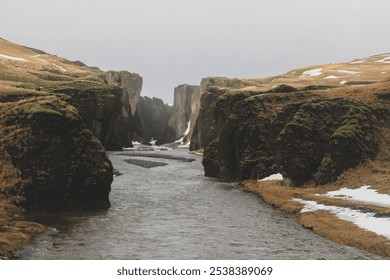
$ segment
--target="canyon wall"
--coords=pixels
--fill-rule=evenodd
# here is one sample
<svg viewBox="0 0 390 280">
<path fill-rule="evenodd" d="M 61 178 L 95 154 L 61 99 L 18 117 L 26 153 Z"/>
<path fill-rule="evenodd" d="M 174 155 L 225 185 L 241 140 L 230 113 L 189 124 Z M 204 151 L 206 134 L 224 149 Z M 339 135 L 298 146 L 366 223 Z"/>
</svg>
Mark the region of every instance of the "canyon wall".
<svg viewBox="0 0 390 280">
<path fill-rule="evenodd" d="M 201 108 L 213 108 L 213 117 L 205 118 L 198 117 L 198 125 L 208 125 L 213 122 L 207 133 L 208 138 L 203 139 L 202 143 L 205 147 L 203 163 L 206 176 L 215 177 L 231 180 L 259 179 L 278 172 L 284 176 L 286 183 L 295 186 L 300 186 L 310 181 L 314 182 L 319 185 L 334 181 L 343 171 L 375 157 L 379 149 L 381 128 L 390 117 L 390 108 L 377 104 L 373 105 L 354 100 L 342 98 L 330 98 L 307 91 L 293 91 L 289 93 L 242 91 L 238 90 L 209 88 L 207 94 L 202 97 Z"/>
<path fill-rule="evenodd" d="M 176 134 L 173 128 L 168 125 L 168 120 L 171 118 L 173 111 L 172 107 L 164 103 L 161 99 L 157 98 L 141 97 L 137 105 L 136 110 L 134 117 L 135 133 L 136 134 L 135 139 L 143 143 L 150 143 L 153 139 L 157 145 L 174 142 L 176 138 L 175 137 Z"/>
<path fill-rule="evenodd" d="M 183 138 L 182 142 L 184 143 L 188 142 L 191 138 L 192 133 L 197 117 L 199 111 L 200 103 L 200 86 L 190 85 L 185 84 L 177 86 L 174 90 L 174 97 L 173 114 L 169 120 L 168 125 L 174 129 L 176 134 L 175 136 L 176 140 Z M 186 135 L 183 134 L 187 131 Z"/>
</svg>

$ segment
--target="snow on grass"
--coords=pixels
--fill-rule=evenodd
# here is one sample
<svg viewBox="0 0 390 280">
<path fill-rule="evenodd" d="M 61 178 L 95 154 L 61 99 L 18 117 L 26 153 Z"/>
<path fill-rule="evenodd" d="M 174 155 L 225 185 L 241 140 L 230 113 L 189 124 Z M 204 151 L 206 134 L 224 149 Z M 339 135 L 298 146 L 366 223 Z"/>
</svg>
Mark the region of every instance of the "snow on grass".
<svg viewBox="0 0 390 280">
<path fill-rule="evenodd" d="M 66 72 L 67 70 L 60 66 L 54 63 L 52 63 L 54 66 L 63 72 Z"/>
<path fill-rule="evenodd" d="M 308 70 L 303 72 L 301 76 L 302 77 L 306 77 L 306 76 L 310 77 L 323 75 L 322 74 L 322 68 L 315 68 L 317 69 Z"/>
<path fill-rule="evenodd" d="M 338 76 L 330 75 L 332 76 L 328 76 L 323 79 L 338 79 L 343 77 L 336 77 Z"/>
<path fill-rule="evenodd" d="M 21 61 L 29 62 L 29 61 L 23 58 L 8 56 L 9 55 L 0 54 L 0 57 L 5 58 L 10 60 Z"/>
<path fill-rule="evenodd" d="M 321 196 L 337 198 L 354 201 L 367 203 L 369 204 L 387 207 L 390 207 L 390 195 L 378 193 L 375 189 L 371 189 L 370 186 L 362 186 L 361 188 L 355 189 L 342 188 L 342 189 L 335 191 L 331 191 Z"/>
<path fill-rule="evenodd" d="M 389 64 L 390 62 L 390 56 L 384 58 L 383 59 L 374 61 L 374 62 L 379 63 L 385 63 Z"/>
<path fill-rule="evenodd" d="M 350 64 L 360 64 L 366 62 L 366 60 L 357 60 L 350 62 Z"/>
<path fill-rule="evenodd" d="M 354 71 L 348 70 L 336 70 L 336 72 L 350 75 L 357 76 L 361 74 L 361 72 Z"/>
<path fill-rule="evenodd" d="M 283 178 L 282 174 L 278 173 L 274 174 L 273 174 L 269 176 L 259 180 L 257 181 L 261 181 L 276 180 L 283 180 Z"/>
<path fill-rule="evenodd" d="M 304 205 L 304 207 L 301 211 L 301 213 L 315 211 L 319 210 L 328 211 L 336 215 L 340 219 L 351 222 L 362 228 L 386 237 L 390 240 L 390 218 L 382 217 L 375 217 L 375 213 L 366 212 L 364 213 L 360 211 L 342 207 L 322 205 L 314 201 L 308 201 L 296 198 L 291 199 Z"/>
<path fill-rule="evenodd" d="M 344 80 L 339 83 L 343 85 L 345 84 L 349 81 L 346 80 Z"/>
</svg>

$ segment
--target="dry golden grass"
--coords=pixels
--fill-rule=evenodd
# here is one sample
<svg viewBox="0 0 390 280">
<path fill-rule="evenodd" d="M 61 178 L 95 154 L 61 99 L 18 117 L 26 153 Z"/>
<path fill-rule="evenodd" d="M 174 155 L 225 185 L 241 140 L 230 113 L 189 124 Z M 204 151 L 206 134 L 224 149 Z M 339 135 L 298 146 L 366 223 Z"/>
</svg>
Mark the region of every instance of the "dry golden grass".
<svg viewBox="0 0 390 280">
<path fill-rule="evenodd" d="M 22 221 L 23 214 L 21 210 L 11 203 L 5 199 L 0 199 L 0 259 L 10 258 L 15 250 L 19 249 L 31 242 L 31 241 L 35 234 L 43 233 L 45 230 L 44 226 L 33 222 Z"/>
<path fill-rule="evenodd" d="M 345 221 L 338 218 L 336 216 L 325 211 L 315 211 L 313 212 L 306 212 L 299 215 L 298 222 L 303 226 L 326 238 L 335 242 L 366 250 L 373 253 L 384 256 L 390 256 L 390 240 L 385 237 L 361 228 L 351 222 Z M 338 187 L 330 184 L 322 189 L 313 187 L 299 188 L 294 188 L 282 186 L 282 182 L 277 180 L 267 181 L 259 181 L 249 180 L 244 182 L 244 186 L 249 190 L 260 195 L 264 201 L 289 213 L 297 213 L 302 209 L 303 205 L 297 202 L 292 201 L 292 198 L 302 198 L 300 199 L 315 201 L 322 204 L 331 205 L 356 209 L 369 210 L 376 213 L 390 213 L 390 208 L 371 205 L 363 203 L 356 203 L 335 198 L 320 197 L 315 195 L 317 193 L 323 193 L 332 190 L 338 189 Z"/>
<path fill-rule="evenodd" d="M 383 256 L 390 256 L 390 241 L 385 237 L 363 229 L 353 223 L 338 219 L 336 216 L 325 211 L 316 211 L 314 212 L 306 212 L 301 214 L 298 219 L 299 223 L 305 227 L 326 238 L 335 242 L 355 247 L 361 249 Z"/>
</svg>

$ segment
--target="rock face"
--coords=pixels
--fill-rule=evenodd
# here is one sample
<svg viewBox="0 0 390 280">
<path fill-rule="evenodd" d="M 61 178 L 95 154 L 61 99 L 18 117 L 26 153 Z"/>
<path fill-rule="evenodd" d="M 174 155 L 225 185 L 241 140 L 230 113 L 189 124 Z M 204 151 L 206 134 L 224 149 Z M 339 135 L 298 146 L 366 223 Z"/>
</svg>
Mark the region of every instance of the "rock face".
<svg viewBox="0 0 390 280">
<path fill-rule="evenodd" d="M 102 145 L 85 126 L 75 107 L 68 104 L 70 98 L 66 96 L 42 95 L 29 94 L 9 95 L 2 94 L 0 100 L 0 163 L 2 167 L 0 173 L 1 186 L 0 190 L 1 196 L 30 211 L 67 211 L 105 209 L 110 206 L 108 197 L 113 176 L 112 166 L 106 155 Z"/>
<path fill-rule="evenodd" d="M 166 143 L 170 143 L 175 141 L 175 132 L 173 128 L 168 125 L 168 121 L 172 115 L 172 108 L 168 105 L 164 103 L 161 99 L 157 98 L 141 97 L 140 101 L 138 102 L 136 111 L 134 116 L 135 126 L 135 132 L 142 142 L 146 143 L 150 143 L 152 140 L 156 140 L 156 144 L 158 145 Z"/>
<path fill-rule="evenodd" d="M 184 136 L 183 142 L 187 142 L 191 137 L 194 125 L 199 111 L 200 103 L 200 86 L 188 85 L 186 84 L 177 86 L 174 91 L 174 97 L 173 114 L 169 120 L 168 125 L 174 129 L 176 133 L 175 138 L 178 139 Z M 188 123 L 190 126 L 187 135 L 184 135 L 187 129 Z"/>
<path fill-rule="evenodd" d="M 122 102 L 125 103 L 125 102 L 130 105 L 133 116 L 136 110 L 136 107 L 140 99 L 140 95 L 142 90 L 143 80 L 140 75 L 136 73 L 132 73 L 125 71 L 108 71 L 105 75 L 105 79 L 106 83 L 113 83 L 118 86 L 122 88 L 124 92 L 123 91 Z"/>
<path fill-rule="evenodd" d="M 211 77 L 202 79 L 200 88 L 197 94 L 194 95 L 193 106 L 195 106 L 194 113 L 190 118 L 195 121 L 191 136 L 190 150 L 198 150 L 207 146 L 215 139 L 214 131 L 211 130 L 214 119 L 214 110 L 217 98 L 226 92 L 222 88 L 230 87 L 235 88 L 240 88 L 246 86 L 239 80 L 220 77 Z"/>
<path fill-rule="evenodd" d="M 262 178 L 276 172 L 282 173 L 286 181 L 294 186 L 300 186 L 311 180 L 320 185 L 333 181 L 345 170 L 373 158 L 377 154 L 380 141 L 380 135 L 379 120 L 388 120 L 390 116 L 390 108 L 374 106 L 361 102 L 339 98 L 322 98 L 308 92 L 274 93 L 259 93 L 219 89 L 212 98 L 206 99 L 207 95 L 202 98 L 202 109 L 214 103 L 214 121 L 209 133 L 212 137 L 201 143 L 206 143 L 203 162 L 206 176 L 216 177 L 233 180 L 254 179 Z M 203 102 L 210 100 L 208 105 Z M 210 95 L 216 90 L 210 90 Z M 203 122 L 199 116 L 198 121 Z"/>
<path fill-rule="evenodd" d="M 133 119 L 131 108 L 129 104 L 129 97 L 126 90 L 115 85 L 96 81 L 80 81 L 78 82 L 64 82 L 58 83 L 50 87 L 49 91 L 56 94 L 62 93 L 72 97 L 67 101 L 75 107 L 76 107 L 86 126 L 102 143 L 105 149 L 110 150 L 120 150 L 124 147 L 132 147 Z"/>
</svg>

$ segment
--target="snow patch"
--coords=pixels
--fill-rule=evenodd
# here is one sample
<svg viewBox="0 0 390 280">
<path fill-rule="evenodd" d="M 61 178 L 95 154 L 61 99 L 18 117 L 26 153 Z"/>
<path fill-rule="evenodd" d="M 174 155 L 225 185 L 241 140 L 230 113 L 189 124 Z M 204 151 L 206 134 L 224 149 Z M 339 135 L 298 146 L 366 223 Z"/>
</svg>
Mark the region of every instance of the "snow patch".
<svg viewBox="0 0 390 280">
<path fill-rule="evenodd" d="M 342 188 L 342 189 L 335 191 L 331 191 L 321 196 L 331 197 L 336 198 L 342 198 L 342 199 L 366 203 L 379 206 L 390 207 L 390 195 L 378 193 L 375 189 L 371 189 L 370 186 L 362 186 L 361 188 L 355 189 Z"/>
<path fill-rule="evenodd" d="M 301 76 L 302 77 L 303 77 L 310 76 L 308 77 L 318 76 L 322 75 L 322 68 L 315 68 L 317 69 L 308 70 L 303 72 Z"/>
<path fill-rule="evenodd" d="M 361 74 L 361 72 L 354 71 L 348 70 L 336 70 L 336 72 L 350 75 L 357 76 Z"/>
<path fill-rule="evenodd" d="M 336 215 L 340 219 L 351 222 L 362 228 L 375 233 L 386 237 L 390 240 L 390 218 L 377 218 L 374 213 L 366 212 L 364 213 L 360 211 L 342 207 L 324 205 L 318 203 L 314 201 L 308 201 L 296 198 L 291 199 L 304 205 L 304 207 L 301 211 L 301 213 L 315 211 L 319 210 L 328 211 Z"/>
<path fill-rule="evenodd" d="M 343 85 L 345 84 L 349 81 L 346 80 L 344 80 L 339 83 Z"/>
<path fill-rule="evenodd" d="M 339 77 L 331 75 L 332 76 L 328 76 L 323 79 L 338 79 L 343 77 Z"/>
<path fill-rule="evenodd" d="M 350 62 L 350 64 L 358 64 L 366 62 L 366 60 L 358 60 Z"/>
<path fill-rule="evenodd" d="M 283 180 L 283 178 L 282 174 L 278 173 L 274 174 L 273 174 L 269 176 L 259 180 L 257 181 L 261 181 L 276 180 Z"/>
<path fill-rule="evenodd" d="M 5 58 L 10 60 L 21 61 L 29 62 L 29 61 L 23 58 L 8 56 L 9 55 L 0 54 L 0 57 Z"/>
<path fill-rule="evenodd" d="M 380 63 L 385 63 L 389 64 L 390 62 L 390 56 L 386 57 L 380 60 L 375 61 L 373 62 Z"/>
<path fill-rule="evenodd" d="M 384 74 L 387 74 L 387 71 L 385 71 L 380 73 L 383 75 Z"/>
<path fill-rule="evenodd" d="M 53 65 L 54 66 L 63 72 L 66 72 L 67 70 L 60 66 L 54 63 L 52 63 Z"/>
<path fill-rule="evenodd" d="M 190 129 L 191 121 L 188 121 L 186 129 L 182 137 L 178 140 L 173 143 L 184 145 L 185 143 L 184 144 L 184 139 L 189 133 Z"/>
</svg>

